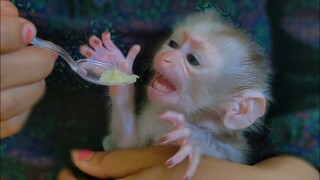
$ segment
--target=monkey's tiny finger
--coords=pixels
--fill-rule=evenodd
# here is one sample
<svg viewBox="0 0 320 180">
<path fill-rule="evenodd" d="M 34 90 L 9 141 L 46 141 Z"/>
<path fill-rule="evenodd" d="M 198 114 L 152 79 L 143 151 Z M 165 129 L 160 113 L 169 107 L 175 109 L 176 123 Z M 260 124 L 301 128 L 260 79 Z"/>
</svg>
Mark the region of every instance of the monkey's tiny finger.
<svg viewBox="0 0 320 180">
<path fill-rule="evenodd" d="M 87 58 L 91 58 L 93 54 L 93 50 L 87 45 L 83 45 L 81 46 L 80 47 L 80 53 L 83 55 Z"/>
<path fill-rule="evenodd" d="M 189 145 L 184 145 L 186 146 L 182 146 L 179 151 L 166 162 L 167 167 L 170 168 L 174 167 L 176 165 L 186 158 L 190 154 L 192 149 Z"/>
<path fill-rule="evenodd" d="M 100 52 L 104 52 L 108 51 L 105 47 L 104 48 L 101 41 L 98 37 L 94 36 L 91 36 L 89 39 L 89 45 L 96 51 Z"/>
<path fill-rule="evenodd" d="M 103 32 L 102 35 L 102 42 L 105 47 L 109 50 L 111 51 L 118 50 L 118 49 L 114 44 L 111 39 L 111 34 L 108 32 Z"/>
<path fill-rule="evenodd" d="M 188 169 L 185 175 L 185 178 L 183 179 L 190 179 L 194 174 L 197 168 L 200 161 L 200 156 L 198 152 L 193 152 L 189 157 Z"/>
<path fill-rule="evenodd" d="M 186 128 L 182 128 L 184 129 L 178 129 L 171 132 L 164 136 L 160 139 L 160 144 L 163 145 L 168 143 L 171 142 L 181 139 L 187 138 L 190 134 L 190 130 Z"/>
<path fill-rule="evenodd" d="M 178 125 L 178 126 L 184 123 L 185 121 L 185 119 L 183 115 L 179 113 L 177 113 L 173 111 L 167 111 L 165 112 L 160 114 L 160 118 L 166 121 L 168 121 L 174 124 L 174 126 Z"/>
<path fill-rule="evenodd" d="M 134 45 L 129 51 L 127 56 L 126 59 L 131 62 L 132 65 L 134 61 L 139 52 L 140 52 L 141 48 L 139 45 Z"/>
<path fill-rule="evenodd" d="M 87 45 L 82 45 L 80 48 L 80 53 L 86 57 L 86 58 L 90 58 L 94 60 L 103 62 L 107 61 L 104 59 L 106 59 L 105 55 L 99 52 L 94 50 L 90 47 Z"/>
</svg>

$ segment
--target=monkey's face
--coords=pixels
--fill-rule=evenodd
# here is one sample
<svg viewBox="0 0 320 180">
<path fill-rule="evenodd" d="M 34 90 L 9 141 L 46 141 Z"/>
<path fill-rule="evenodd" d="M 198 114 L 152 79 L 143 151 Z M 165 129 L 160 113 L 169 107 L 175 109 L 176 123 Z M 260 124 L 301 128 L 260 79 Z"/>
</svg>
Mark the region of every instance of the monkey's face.
<svg viewBox="0 0 320 180">
<path fill-rule="evenodd" d="M 174 106 L 178 108 L 193 108 L 188 106 L 196 105 L 194 103 L 206 102 L 203 98 L 207 97 L 206 90 L 211 88 L 211 85 L 215 79 L 215 76 L 221 68 L 218 68 L 219 64 L 217 61 L 212 61 L 212 59 L 218 59 L 213 56 L 212 49 L 206 41 L 200 37 L 197 36 L 186 31 L 178 31 L 171 36 L 157 53 L 153 62 L 153 67 L 155 74 L 148 87 L 148 96 L 151 101 L 161 104 Z"/>
</svg>

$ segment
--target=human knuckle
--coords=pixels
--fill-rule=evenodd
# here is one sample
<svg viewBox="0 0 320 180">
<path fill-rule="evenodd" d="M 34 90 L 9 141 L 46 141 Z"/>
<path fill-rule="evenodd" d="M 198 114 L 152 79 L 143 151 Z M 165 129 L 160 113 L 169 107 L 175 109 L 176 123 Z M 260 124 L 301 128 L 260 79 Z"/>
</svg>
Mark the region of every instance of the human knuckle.
<svg viewBox="0 0 320 180">
<path fill-rule="evenodd" d="M 53 56 L 51 52 L 42 51 L 41 54 L 37 55 L 39 56 L 38 59 L 38 63 L 37 61 L 38 67 L 42 67 L 41 68 L 37 68 L 38 74 L 39 72 L 40 77 L 44 79 L 45 77 L 49 75 L 53 67 Z"/>
<path fill-rule="evenodd" d="M 10 119 L 15 113 L 16 109 L 16 108 L 19 104 L 19 101 L 16 96 L 5 96 L 1 98 L 1 121 Z"/>
</svg>

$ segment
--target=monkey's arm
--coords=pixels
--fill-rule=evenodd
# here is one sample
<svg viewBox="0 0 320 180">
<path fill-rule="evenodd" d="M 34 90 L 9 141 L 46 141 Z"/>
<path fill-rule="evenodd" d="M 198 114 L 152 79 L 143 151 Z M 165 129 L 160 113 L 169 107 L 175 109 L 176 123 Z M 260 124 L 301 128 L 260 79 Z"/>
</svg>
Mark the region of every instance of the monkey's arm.
<svg viewBox="0 0 320 180">
<path fill-rule="evenodd" d="M 113 148 L 108 146 L 127 147 L 131 147 L 137 144 L 137 129 L 135 120 L 134 105 L 134 85 L 120 85 L 118 86 L 111 86 L 109 87 L 112 104 L 111 132 L 111 134 L 103 143 L 105 148 L 108 149 Z M 84 55 L 89 58 L 104 62 L 107 62 L 116 66 L 122 71 L 129 74 L 132 74 L 132 69 L 133 63 L 136 57 L 140 50 L 140 46 L 136 45 L 131 48 L 128 53 L 126 58 L 116 45 L 112 42 L 110 32 L 103 32 L 101 40 L 95 36 L 92 36 L 89 40 L 89 44 L 91 48 L 86 45 L 81 47 L 80 51 Z"/>
<path fill-rule="evenodd" d="M 111 128 L 111 132 L 110 136 L 112 143 L 121 148 L 128 147 L 132 147 L 137 145 L 137 124 L 135 120 L 134 95 L 134 85 L 127 85 L 125 86 L 113 86 L 109 87 L 112 104 L 112 114 L 110 128 Z"/>
</svg>

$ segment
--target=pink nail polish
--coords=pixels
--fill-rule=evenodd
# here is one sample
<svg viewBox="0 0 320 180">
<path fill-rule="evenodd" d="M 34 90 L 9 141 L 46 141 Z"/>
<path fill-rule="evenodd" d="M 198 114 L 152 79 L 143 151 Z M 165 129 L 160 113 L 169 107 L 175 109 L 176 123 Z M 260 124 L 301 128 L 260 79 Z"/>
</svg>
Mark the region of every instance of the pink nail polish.
<svg viewBox="0 0 320 180">
<path fill-rule="evenodd" d="M 1 14 L 7 15 L 9 15 L 13 14 L 13 9 L 9 7 L 5 7 L 1 8 L 1 12 L 0 10 Z"/>
<path fill-rule="evenodd" d="M 55 61 L 57 59 L 59 55 L 55 52 L 53 54 Z"/>
<path fill-rule="evenodd" d="M 87 150 L 76 150 L 73 152 L 75 156 L 78 160 L 86 161 L 90 159 L 93 154 L 93 151 Z"/>
<path fill-rule="evenodd" d="M 35 34 L 33 27 L 32 29 L 31 25 L 27 24 L 25 24 L 22 29 L 22 37 L 24 42 L 29 42 L 33 39 L 34 35 L 34 32 Z"/>
</svg>

